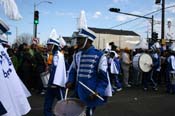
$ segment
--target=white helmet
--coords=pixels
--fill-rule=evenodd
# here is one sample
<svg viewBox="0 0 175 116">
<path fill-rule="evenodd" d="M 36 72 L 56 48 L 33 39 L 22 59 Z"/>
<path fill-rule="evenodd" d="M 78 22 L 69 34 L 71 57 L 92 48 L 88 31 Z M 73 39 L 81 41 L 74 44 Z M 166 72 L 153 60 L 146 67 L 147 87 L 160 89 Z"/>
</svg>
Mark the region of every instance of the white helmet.
<svg viewBox="0 0 175 116">
<path fill-rule="evenodd" d="M 89 39 L 93 41 L 94 41 L 96 37 L 94 32 L 91 30 L 87 28 L 82 28 L 79 30 L 78 37 L 84 37 Z"/>
<path fill-rule="evenodd" d="M 66 42 L 63 38 L 62 36 L 59 36 L 58 40 L 60 44 L 59 45 L 62 49 L 65 45 L 66 47 Z"/>
<path fill-rule="evenodd" d="M 4 44 L 8 44 L 7 34 L 6 36 L 6 34 L 2 34 L 1 36 L 0 34 L 0 43 Z"/>
<path fill-rule="evenodd" d="M 171 51 L 175 51 L 175 43 L 172 43 L 169 48 Z"/>
<path fill-rule="evenodd" d="M 0 18 L 0 34 L 6 33 L 9 29 L 9 28 Z"/>
<path fill-rule="evenodd" d="M 153 51 L 157 51 L 155 50 L 161 48 L 160 44 L 158 43 L 160 42 L 157 42 L 155 43 L 151 46 L 151 48 Z"/>
<path fill-rule="evenodd" d="M 58 36 L 56 30 L 54 29 L 53 28 L 50 34 L 49 38 L 47 42 L 47 44 L 52 44 L 57 46 L 63 48 L 66 44 L 65 40 L 61 37 L 63 36 Z"/>
</svg>

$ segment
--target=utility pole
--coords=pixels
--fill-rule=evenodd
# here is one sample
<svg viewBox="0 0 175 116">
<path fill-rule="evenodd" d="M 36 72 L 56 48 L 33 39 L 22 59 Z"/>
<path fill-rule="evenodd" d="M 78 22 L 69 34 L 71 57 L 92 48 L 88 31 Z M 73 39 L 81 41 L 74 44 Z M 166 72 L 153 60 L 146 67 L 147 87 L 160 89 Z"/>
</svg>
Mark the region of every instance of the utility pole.
<svg viewBox="0 0 175 116">
<path fill-rule="evenodd" d="M 33 36 L 34 38 L 37 38 L 37 26 L 39 22 L 38 21 L 39 21 L 39 11 L 37 10 L 37 6 L 39 6 L 40 4 L 42 4 L 42 3 L 49 3 L 49 4 L 52 4 L 52 2 L 51 1 L 43 0 L 43 1 L 41 1 L 36 4 L 36 3 L 34 3 L 34 14 L 33 15 L 34 16 L 34 22 L 33 23 L 34 25 L 33 25 Z M 36 19 L 36 18 L 38 18 Z M 36 21 L 37 20 L 37 21 Z"/>
<path fill-rule="evenodd" d="M 164 34 L 165 35 L 164 33 L 165 29 L 165 0 L 155 0 L 155 4 L 159 4 L 157 5 L 161 4 L 162 9 L 161 22 L 161 41 L 162 43 L 165 38 Z"/>
<path fill-rule="evenodd" d="M 162 16 L 161 29 L 161 42 L 164 38 L 165 40 L 164 36 L 164 32 L 165 28 L 164 29 L 165 23 L 165 0 L 162 0 Z"/>
<path fill-rule="evenodd" d="M 33 21 L 34 25 L 34 38 L 37 38 L 37 23 L 36 25 Z M 36 4 L 34 4 L 34 11 L 33 14 L 34 12 L 33 16 L 35 16 L 32 18 L 35 18 Z"/>
</svg>

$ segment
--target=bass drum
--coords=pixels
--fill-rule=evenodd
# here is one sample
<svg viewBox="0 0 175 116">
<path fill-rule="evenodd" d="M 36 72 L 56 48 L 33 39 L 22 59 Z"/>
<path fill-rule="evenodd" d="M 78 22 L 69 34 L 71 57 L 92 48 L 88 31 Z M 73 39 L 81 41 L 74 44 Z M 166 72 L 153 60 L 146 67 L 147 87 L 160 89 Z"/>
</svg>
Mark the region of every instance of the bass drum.
<svg viewBox="0 0 175 116">
<path fill-rule="evenodd" d="M 150 55 L 145 53 L 140 53 L 142 54 L 139 53 L 137 54 L 133 57 L 133 61 L 132 61 L 134 69 L 145 72 L 149 72 L 152 68 L 151 66 L 153 63 L 153 61 Z"/>
<path fill-rule="evenodd" d="M 54 112 L 55 116 L 86 116 L 86 107 L 84 103 L 78 99 L 72 98 L 68 98 L 70 99 L 62 100 L 57 102 L 54 108 Z"/>
</svg>

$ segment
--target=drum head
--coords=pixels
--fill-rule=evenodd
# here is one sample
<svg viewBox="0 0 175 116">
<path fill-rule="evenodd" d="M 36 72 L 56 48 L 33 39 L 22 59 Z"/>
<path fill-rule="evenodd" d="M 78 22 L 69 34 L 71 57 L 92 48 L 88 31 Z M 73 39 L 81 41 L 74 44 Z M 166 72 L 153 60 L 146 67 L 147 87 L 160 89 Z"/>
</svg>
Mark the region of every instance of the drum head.
<svg viewBox="0 0 175 116">
<path fill-rule="evenodd" d="M 57 116 L 82 116 L 82 114 L 84 114 L 86 110 L 86 108 L 85 104 L 81 101 L 77 99 L 65 99 L 67 100 L 62 100 L 57 102 L 54 108 L 54 114 Z"/>
<path fill-rule="evenodd" d="M 148 54 L 144 53 L 140 56 L 139 61 L 139 68 L 144 72 L 149 72 L 150 71 L 152 67 L 151 66 L 153 63 L 151 56 Z"/>
</svg>

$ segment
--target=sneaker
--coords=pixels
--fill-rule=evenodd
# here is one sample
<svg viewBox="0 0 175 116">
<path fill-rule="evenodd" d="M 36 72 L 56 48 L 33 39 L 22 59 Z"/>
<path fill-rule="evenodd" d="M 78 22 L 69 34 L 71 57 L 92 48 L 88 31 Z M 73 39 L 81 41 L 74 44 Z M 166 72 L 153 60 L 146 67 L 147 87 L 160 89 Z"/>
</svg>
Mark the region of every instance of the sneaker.
<svg viewBox="0 0 175 116">
<path fill-rule="evenodd" d="M 116 90 L 118 92 L 122 90 L 122 88 L 120 88 Z"/>
<path fill-rule="evenodd" d="M 41 93 L 40 91 L 40 95 L 44 95 L 45 93 L 43 90 Z"/>
<path fill-rule="evenodd" d="M 129 84 L 127 84 L 126 87 L 130 88 L 132 86 Z"/>
<path fill-rule="evenodd" d="M 116 86 L 112 86 L 113 89 L 117 89 L 117 87 Z"/>
<path fill-rule="evenodd" d="M 158 88 L 157 87 L 152 89 L 155 91 L 158 91 Z"/>
<path fill-rule="evenodd" d="M 146 91 L 149 89 L 145 87 L 144 86 L 143 90 Z"/>
</svg>

